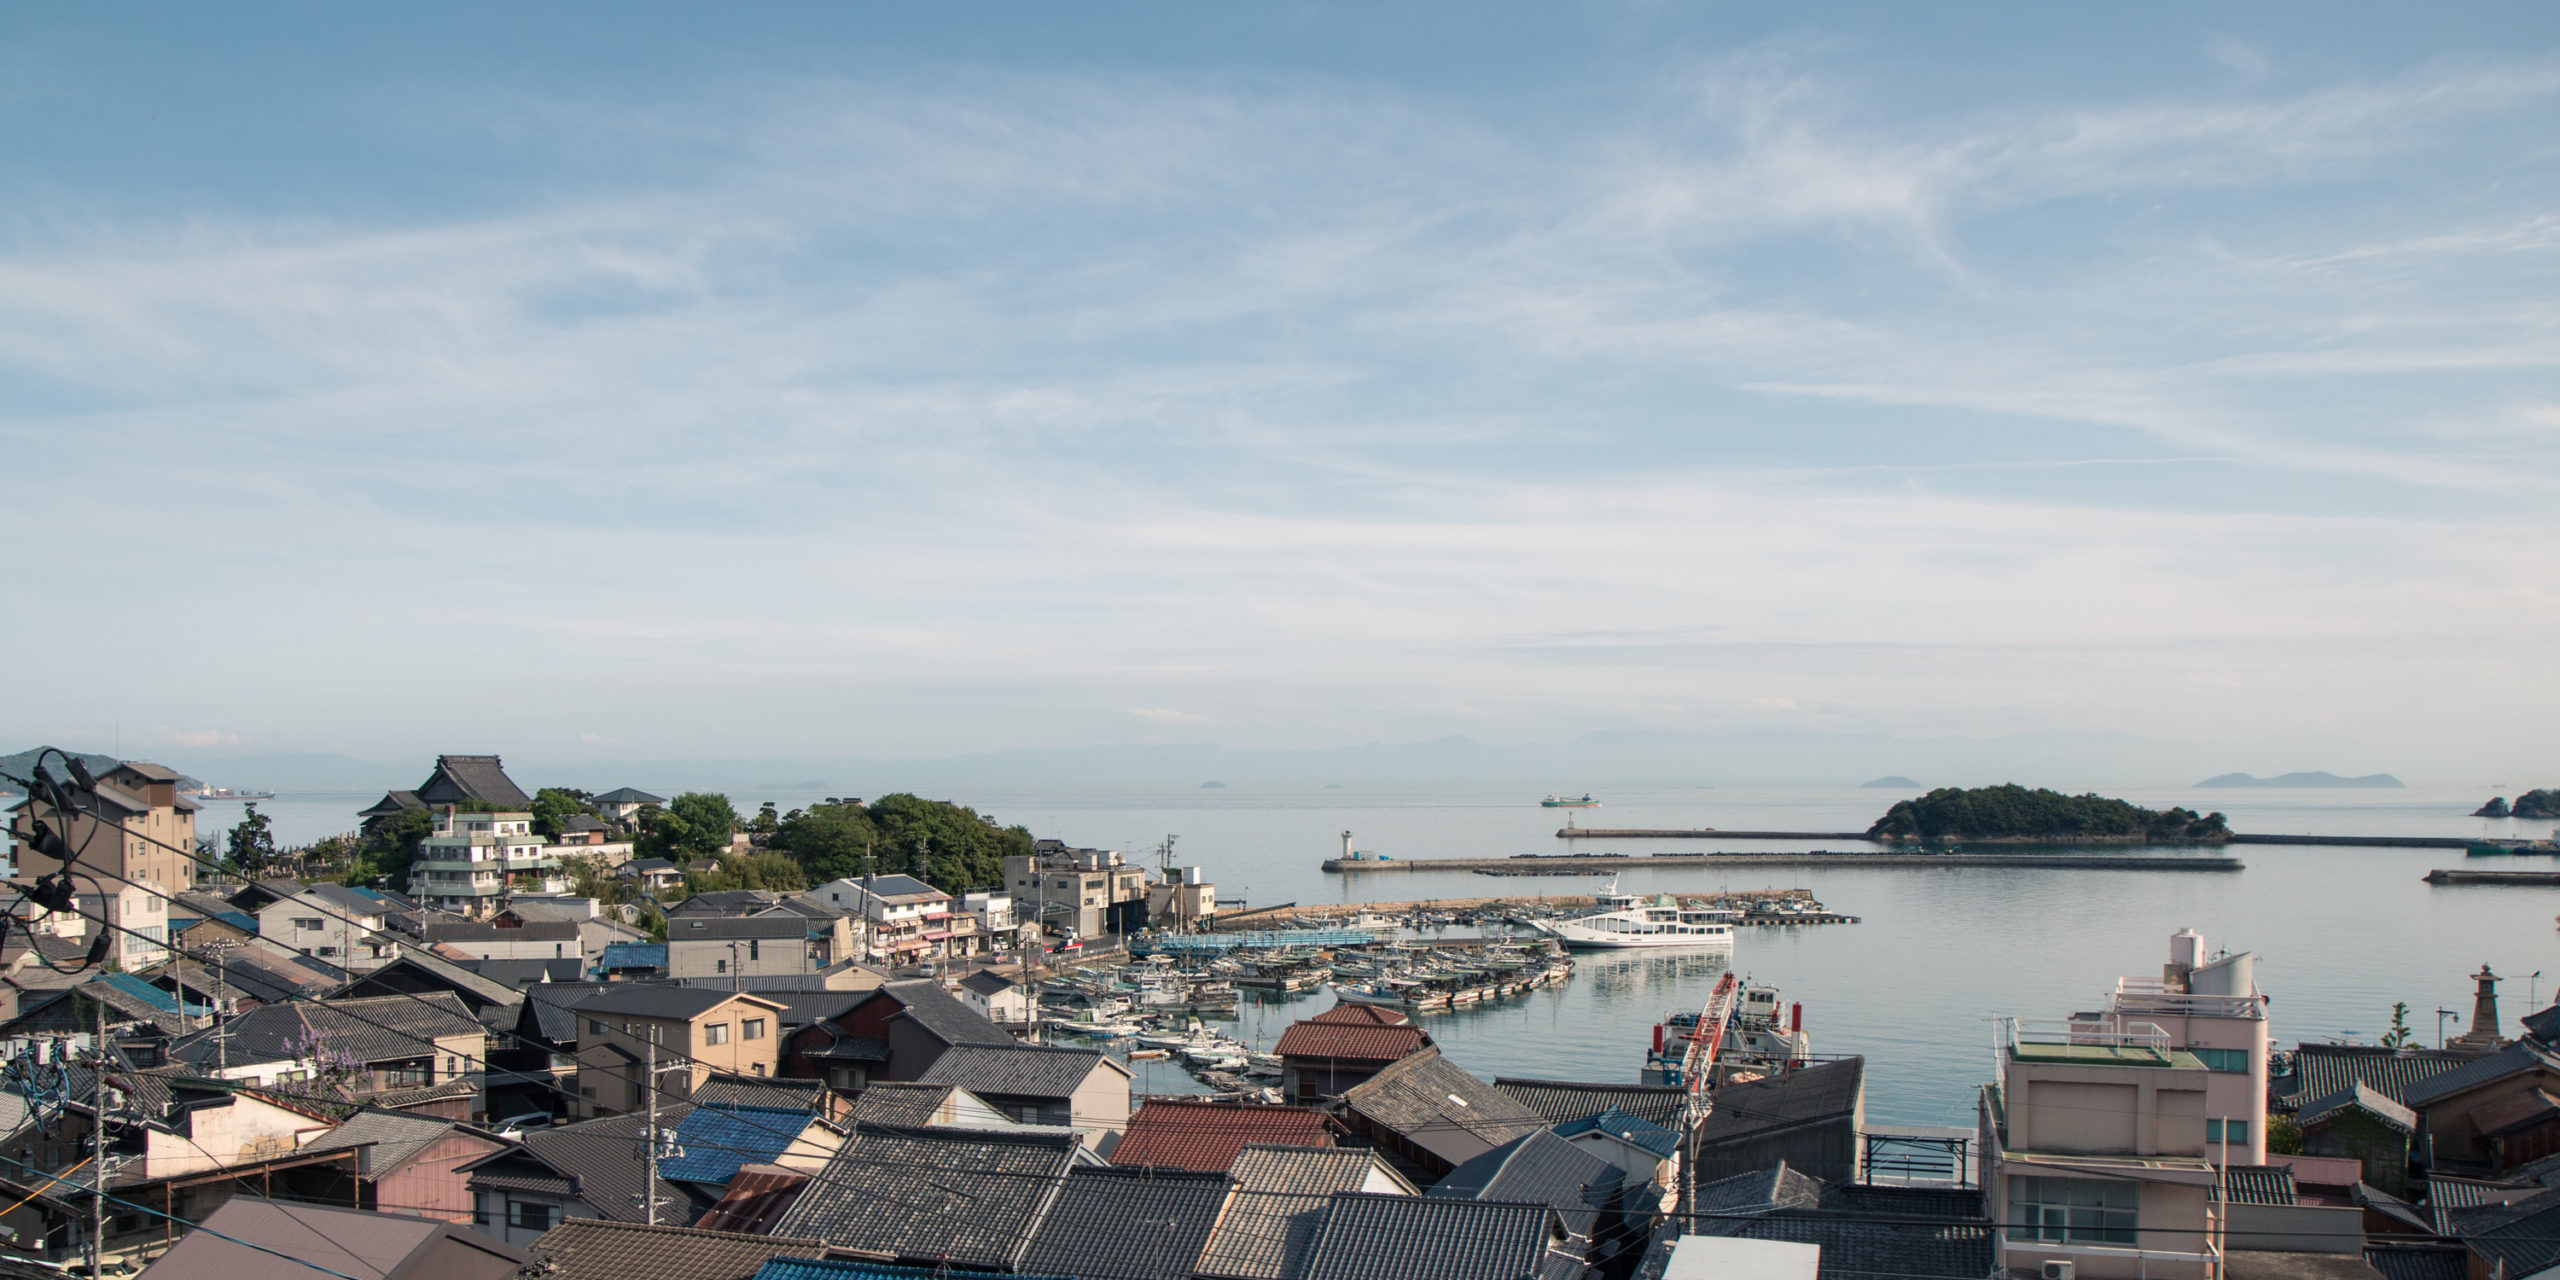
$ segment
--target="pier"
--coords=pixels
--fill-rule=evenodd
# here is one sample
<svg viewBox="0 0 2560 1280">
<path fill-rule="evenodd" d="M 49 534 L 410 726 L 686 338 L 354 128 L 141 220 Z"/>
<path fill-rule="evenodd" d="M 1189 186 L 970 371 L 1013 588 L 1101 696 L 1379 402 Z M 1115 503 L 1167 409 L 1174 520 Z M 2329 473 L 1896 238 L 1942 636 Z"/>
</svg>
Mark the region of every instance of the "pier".
<svg viewBox="0 0 2560 1280">
<path fill-rule="evenodd" d="M 2560 871 L 2522 871 L 2500 870 L 2437 869 L 2429 872 L 2423 879 L 2431 885 L 2506 885 L 2560 887 Z"/>
<path fill-rule="evenodd" d="M 1597 870 L 1708 869 L 1738 867 L 1878 867 L 1907 870 L 1971 867 L 2210 872 L 2233 872 L 2245 868 L 2240 858 L 2220 856 L 2171 856 L 2029 853 L 1928 853 L 1803 851 L 1799 852 L 1695 853 L 1636 855 L 1585 855 L 1545 858 L 1326 859 L 1323 871 L 1350 874 L 1487 870 L 1521 875 L 1552 866 L 1554 875 L 1581 875 Z"/>
<path fill-rule="evenodd" d="M 1724 830 L 1712 828 L 1682 829 L 1580 828 L 1569 826 L 1554 832 L 1558 839 L 1807 840 L 1869 842 L 1866 832 Z M 2235 844 L 2444 849 L 2464 849 L 2475 841 L 2462 837 L 2388 836 L 2332 836 L 2261 833 L 2231 833 L 2224 843 Z M 2076 842 L 2061 837 L 2049 842 L 2060 846 L 2074 843 L 2143 848 L 2142 842 L 2113 840 Z"/>
</svg>

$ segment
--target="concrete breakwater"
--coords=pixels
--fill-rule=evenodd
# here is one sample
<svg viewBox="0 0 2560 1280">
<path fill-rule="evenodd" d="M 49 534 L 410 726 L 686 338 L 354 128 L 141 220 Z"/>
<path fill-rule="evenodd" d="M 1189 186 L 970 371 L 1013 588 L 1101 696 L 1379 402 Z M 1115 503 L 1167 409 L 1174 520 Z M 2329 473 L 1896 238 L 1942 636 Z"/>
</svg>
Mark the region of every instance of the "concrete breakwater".
<svg viewBox="0 0 2560 1280">
<path fill-rule="evenodd" d="M 1817 851 L 1715 854 L 1589 855 L 1551 858 L 1326 859 L 1322 870 L 1350 874 L 1491 869 L 1517 873 L 1552 864 L 1560 874 L 1581 874 L 1593 869 L 1700 869 L 1744 866 L 1773 867 L 1881 867 L 1915 870 L 1954 867 L 1986 867 L 2158 871 L 2240 871 L 2245 864 L 2233 857 L 2015 853 L 1961 854 Z"/>
<path fill-rule="evenodd" d="M 1712 828 L 1682 829 L 1584 828 L 1569 827 L 1556 830 L 1555 837 L 1566 840 L 1587 839 L 1805 840 L 1866 842 L 1871 838 L 1864 832 L 1720 830 Z M 2225 837 L 2223 843 L 2238 844 L 2450 849 L 2466 848 L 2471 841 L 2463 837 L 2368 836 L 2324 836 L 2259 833 L 2233 833 Z M 2146 841 L 2129 836 L 2089 839 L 2009 840 L 1959 843 L 1995 843 L 2145 847 Z"/>
<path fill-rule="evenodd" d="M 2454 869 L 2438 869 L 2429 872 L 2424 878 L 2427 883 L 2438 885 L 2519 885 L 2560 887 L 2560 871 L 2497 871 Z"/>
</svg>

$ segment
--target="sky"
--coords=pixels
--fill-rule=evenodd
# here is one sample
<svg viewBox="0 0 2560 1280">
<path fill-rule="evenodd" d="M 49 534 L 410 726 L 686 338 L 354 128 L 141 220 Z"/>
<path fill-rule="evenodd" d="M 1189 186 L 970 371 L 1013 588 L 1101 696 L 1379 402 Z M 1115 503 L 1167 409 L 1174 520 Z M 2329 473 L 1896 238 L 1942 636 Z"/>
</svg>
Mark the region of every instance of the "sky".
<svg viewBox="0 0 2560 1280">
<path fill-rule="evenodd" d="M 827 753 L 902 759 L 1033 746 L 1207 742 L 1254 748 L 1615 733 L 2086 734 L 2336 741 L 2338 760 L 2268 760 L 2280 768 L 2560 775 L 2554 552 L 2560 549 L 2560 12 L 2549 7 L 1849 5 L 681 6 L 8 6 L 0 18 L 0 536 L 14 549 L 0 741 L 172 753 L 501 751 L 560 760 Z"/>
</svg>

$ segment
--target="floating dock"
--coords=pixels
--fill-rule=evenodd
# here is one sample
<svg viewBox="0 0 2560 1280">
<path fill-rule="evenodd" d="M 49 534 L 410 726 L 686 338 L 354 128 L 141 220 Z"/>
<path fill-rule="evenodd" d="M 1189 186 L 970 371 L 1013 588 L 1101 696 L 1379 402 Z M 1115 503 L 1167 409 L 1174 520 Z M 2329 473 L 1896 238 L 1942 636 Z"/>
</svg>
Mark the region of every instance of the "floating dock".
<svg viewBox="0 0 2560 1280">
<path fill-rule="evenodd" d="M 1326 859 L 1324 871 L 1350 874 L 1486 870 L 1504 874 L 1584 875 L 1596 870 L 1712 869 L 1734 867 L 1877 867 L 1910 870 L 1969 867 L 2224 872 L 2243 870 L 2244 863 L 2235 857 L 2026 853 L 1931 853 L 1798 851 L 1718 854 L 1587 855 L 1542 858 Z"/>
<path fill-rule="evenodd" d="M 2424 878 L 2427 883 L 2435 885 L 2507 885 L 2560 887 L 2560 871 L 2528 871 L 2449 869 L 2437 869 L 2429 872 Z"/>
</svg>

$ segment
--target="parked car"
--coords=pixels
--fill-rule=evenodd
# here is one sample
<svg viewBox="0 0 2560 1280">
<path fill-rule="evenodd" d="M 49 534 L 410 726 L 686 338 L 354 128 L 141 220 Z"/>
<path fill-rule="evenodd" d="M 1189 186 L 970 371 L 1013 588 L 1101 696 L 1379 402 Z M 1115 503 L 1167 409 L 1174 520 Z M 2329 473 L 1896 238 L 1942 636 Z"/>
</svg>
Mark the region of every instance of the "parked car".
<svg viewBox="0 0 2560 1280">
<path fill-rule="evenodd" d="M 555 1122 L 549 1113 L 525 1113 L 502 1119 L 495 1127 L 500 1137 L 516 1137 L 528 1130 L 550 1126 Z"/>
</svg>

